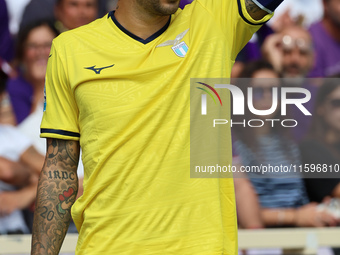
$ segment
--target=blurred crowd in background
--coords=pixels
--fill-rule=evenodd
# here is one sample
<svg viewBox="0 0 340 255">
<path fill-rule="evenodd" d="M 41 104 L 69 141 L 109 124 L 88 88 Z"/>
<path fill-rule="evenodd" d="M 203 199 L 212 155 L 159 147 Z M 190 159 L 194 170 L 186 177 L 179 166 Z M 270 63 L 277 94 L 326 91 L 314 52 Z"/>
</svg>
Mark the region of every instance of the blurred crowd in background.
<svg viewBox="0 0 340 255">
<path fill-rule="evenodd" d="M 239 54 L 232 71 L 232 78 L 248 78 L 247 86 L 239 87 L 246 93 L 249 86 L 253 88 L 253 107 L 262 111 L 272 107 L 273 87 L 297 87 L 309 89 L 312 98 L 304 105 L 313 116 L 306 116 L 297 108 L 288 109 L 288 114 L 299 123 L 295 129 L 287 128 L 267 122 L 262 127 L 254 128 L 238 126 L 232 128 L 233 138 L 233 164 L 238 167 L 268 164 L 279 166 L 313 164 L 340 165 L 340 0 L 286 0 L 277 10 L 273 19 L 262 27 Z M 38 176 L 43 164 L 46 146 L 45 139 L 39 139 L 39 128 L 43 110 L 45 72 L 52 41 L 60 33 L 86 24 L 114 9 L 117 0 L 0 0 L 0 198 L 0 234 L 9 234 L 30 233 L 32 224 L 32 216 Z M 240 228 L 291 227 L 310 227 L 337 226 L 340 222 L 340 204 L 336 198 L 340 198 L 340 178 L 305 178 L 301 172 L 287 179 L 279 173 L 264 175 L 246 174 L 235 179 L 236 200 Z M 242 120 L 237 116 L 231 116 L 237 121 L 256 119 L 282 119 L 280 107 L 273 113 L 266 116 L 255 116 L 250 112 L 246 113 Z M 82 187 L 83 168 L 80 162 L 79 171 L 80 187 Z M 182 9 L 193 0 L 181 0 Z M 288 84 L 283 84 L 282 79 L 277 78 L 288 78 Z M 76 232 L 75 226 L 71 227 L 69 232 Z"/>
</svg>

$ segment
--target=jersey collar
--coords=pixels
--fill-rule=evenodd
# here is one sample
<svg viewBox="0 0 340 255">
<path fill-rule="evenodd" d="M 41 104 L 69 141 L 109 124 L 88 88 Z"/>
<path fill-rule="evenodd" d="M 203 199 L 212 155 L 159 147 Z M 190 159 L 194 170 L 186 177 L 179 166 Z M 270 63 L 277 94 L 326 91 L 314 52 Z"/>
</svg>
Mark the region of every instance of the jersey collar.
<svg viewBox="0 0 340 255">
<path fill-rule="evenodd" d="M 111 18 L 112 20 L 119 29 L 130 37 L 139 42 L 146 44 L 152 41 L 162 34 L 162 33 L 166 31 L 166 30 L 169 26 L 171 21 L 171 15 L 169 18 L 168 22 L 158 31 L 146 39 L 143 39 L 137 36 L 126 29 L 118 22 L 114 15 L 114 11 L 112 11 L 108 13 L 108 18 Z"/>
</svg>

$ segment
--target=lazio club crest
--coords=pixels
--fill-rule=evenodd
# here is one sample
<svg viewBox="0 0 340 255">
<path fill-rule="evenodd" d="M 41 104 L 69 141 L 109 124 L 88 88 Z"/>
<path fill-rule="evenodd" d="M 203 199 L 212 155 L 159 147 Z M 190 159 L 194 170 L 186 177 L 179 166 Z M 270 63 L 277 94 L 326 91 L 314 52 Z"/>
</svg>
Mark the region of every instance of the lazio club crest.
<svg viewBox="0 0 340 255">
<path fill-rule="evenodd" d="M 178 56 L 184 58 L 188 51 L 188 47 L 186 43 L 184 42 L 180 42 L 180 43 L 172 47 L 172 49 L 175 53 Z"/>
<path fill-rule="evenodd" d="M 159 47 L 172 46 L 172 49 L 177 56 L 180 57 L 184 58 L 186 55 L 188 51 L 188 47 L 186 43 L 183 41 L 181 42 L 189 30 L 189 27 L 188 29 L 176 36 L 177 37 L 173 40 L 167 40 L 166 42 L 159 44 L 161 45 L 156 46 L 157 49 Z"/>
</svg>

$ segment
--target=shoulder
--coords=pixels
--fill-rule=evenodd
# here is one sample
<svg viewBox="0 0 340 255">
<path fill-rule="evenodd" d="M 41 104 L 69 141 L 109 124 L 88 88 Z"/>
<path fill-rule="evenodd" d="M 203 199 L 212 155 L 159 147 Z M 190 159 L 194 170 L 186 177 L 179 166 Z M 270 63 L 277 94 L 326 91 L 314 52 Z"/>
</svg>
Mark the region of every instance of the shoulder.
<svg viewBox="0 0 340 255">
<path fill-rule="evenodd" d="M 309 29 L 310 34 L 314 41 L 314 45 L 315 44 L 318 46 L 322 45 L 324 41 L 324 40 L 329 38 L 329 36 L 324 27 L 321 20 L 319 22 L 312 24 Z"/>
<path fill-rule="evenodd" d="M 14 91 L 18 90 L 19 91 L 25 88 L 32 90 L 32 88 L 31 84 L 26 81 L 20 74 L 18 77 L 8 79 L 7 82 L 6 87 L 7 85 L 7 91 L 11 92 Z"/>
<path fill-rule="evenodd" d="M 309 27 L 309 31 L 310 33 L 314 33 L 319 31 L 322 30 L 322 25 L 321 21 L 314 23 Z"/>
<path fill-rule="evenodd" d="M 16 107 L 24 107 L 26 110 L 20 108 L 20 112 L 24 115 L 21 116 L 25 116 L 24 112 L 27 110 L 28 111 L 27 113 L 29 113 L 29 111 L 30 99 L 33 94 L 33 88 L 31 84 L 26 81 L 21 77 L 15 77 L 17 78 L 12 78 L 8 80 L 6 86 L 6 90 L 9 96 L 11 103 L 15 111 Z"/>
<path fill-rule="evenodd" d="M 177 12 L 174 14 L 174 18 L 179 17 L 185 17 L 192 18 L 191 15 L 194 14 L 198 14 L 202 20 L 204 17 L 206 20 L 207 16 L 201 16 L 199 15 L 202 15 L 213 14 L 210 12 L 214 11 L 221 10 L 222 6 L 219 3 L 225 0 L 214 0 L 214 3 L 211 3 L 211 0 L 194 0 L 189 4 L 185 5 L 183 9 L 179 8 Z M 230 0 L 226 0 L 227 3 Z"/>
</svg>

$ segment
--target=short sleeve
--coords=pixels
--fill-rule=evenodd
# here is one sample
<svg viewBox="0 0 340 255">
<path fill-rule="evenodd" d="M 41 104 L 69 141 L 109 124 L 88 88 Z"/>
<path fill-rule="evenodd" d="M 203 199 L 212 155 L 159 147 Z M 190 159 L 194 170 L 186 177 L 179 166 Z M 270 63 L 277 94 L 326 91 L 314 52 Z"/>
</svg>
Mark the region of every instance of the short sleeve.
<svg viewBox="0 0 340 255">
<path fill-rule="evenodd" d="M 260 20 L 255 20 L 248 14 L 245 3 L 245 0 L 196 0 L 205 8 L 216 21 L 218 25 L 220 25 L 226 36 L 227 40 L 233 40 L 233 45 L 231 51 L 232 56 L 231 57 L 234 61 L 237 55 L 251 38 L 254 33 L 265 23 L 271 18 L 273 14 L 268 14 Z"/>
<path fill-rule="evenodd" d="M 48 62 L 45 81 L 45 91 L 44 112 L 41 127 L 41 132 L 40 137 L 47 138 L 53 138 L 69 140 L 79 140 L 80 136 L 78 120 L 79 112 L 74 96 L 74 92 L 71 88 L 68 77 L 67 68 L 65 64 L 66 60 L 65 58 L 66 54 L 59 49 L 57 47 L 55 40 L 54 41 L 51 50 Z"/>
</svg>

